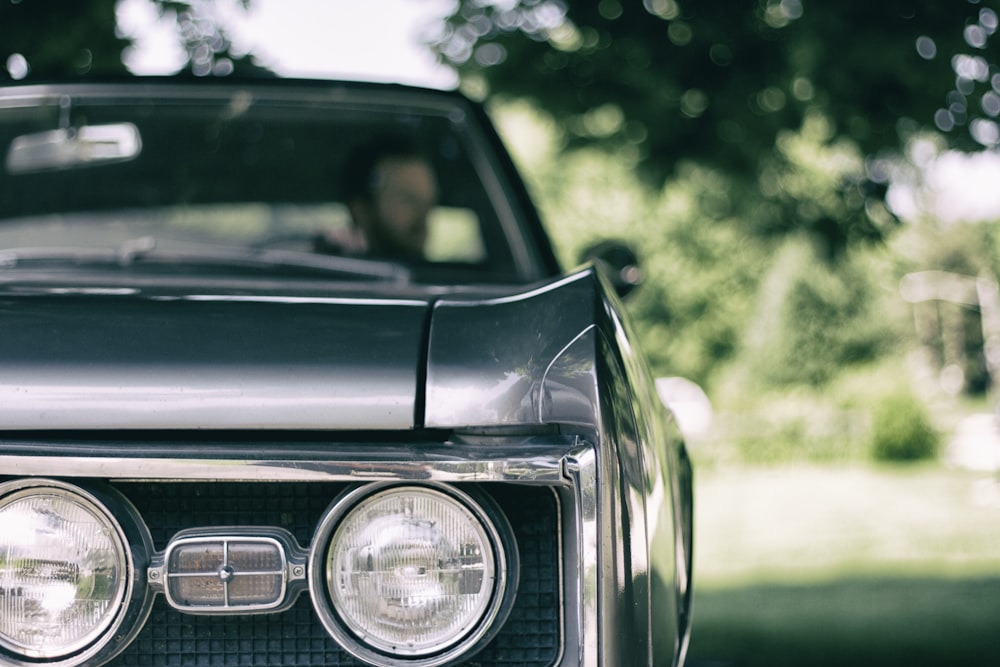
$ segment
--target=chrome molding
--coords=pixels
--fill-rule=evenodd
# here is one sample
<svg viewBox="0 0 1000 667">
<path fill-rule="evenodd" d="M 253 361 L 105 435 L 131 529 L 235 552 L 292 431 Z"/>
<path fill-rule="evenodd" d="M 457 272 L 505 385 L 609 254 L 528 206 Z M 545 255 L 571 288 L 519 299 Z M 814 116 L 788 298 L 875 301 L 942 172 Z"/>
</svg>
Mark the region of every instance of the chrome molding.
<svg viewBox="0 0 1000 667">
<path fill-rule="evenodd" d="M 600 664 L 599 649 L 600 644 L 599 591 L 600 580 L 598 555 L 600 544 L 599 505 L 597 467 L 597 454 L 593 448 L 585 448 L 568 455 L 564 461 L 566 476 L 572 480 L 577 515 L 575 536 L 567 533 L 566 540 L 576 538 L 576 554 L 579 570 L 576 580 L 579 588 L 575 593 L 576 598 L 567 609 L 577 609 L 579 614 L 574 627 L 566 629 L 576 632 L 576 638 L 568 638 L 567 645 L 574 642 L 579 648 L 578 664 L 584 667 L 596 667 Z"/>
<path fill-rule="evenodd" d="M 546 484 L 565 484 L 561 462 L 567 448 L 558 447 L 548 451 L 536 451 L 528 457 L 520 447 L 517 452 L 502 448 L 475 448 L 466 453 L 453 448 L 448 458 L 416 458 L 412 448 L 397 452 L 380 448 L 380 461 L 355 456 L 331 458 L 249 460 L 242 458 L 198 458 L 152 457 L 0 455 L 0 470 L 8 476 L 40 476 L 76 478 L 101 478 L 149 481 L 325 481 L 441 481 L 446 482 L 499 481 Z M 384 465 L 379 461 L 392 462 Z"/>
</svg>

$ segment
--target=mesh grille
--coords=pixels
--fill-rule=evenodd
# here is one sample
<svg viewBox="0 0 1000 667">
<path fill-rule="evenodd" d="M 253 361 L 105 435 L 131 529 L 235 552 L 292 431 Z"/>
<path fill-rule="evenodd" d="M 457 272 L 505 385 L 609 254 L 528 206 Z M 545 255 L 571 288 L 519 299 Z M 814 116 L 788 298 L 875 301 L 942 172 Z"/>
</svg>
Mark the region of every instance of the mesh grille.
<svg viewBox="0 0 1000 667">
<path fill-rule="evenodd" d="M 133 644 L 111 664 L 120 667 L 216 666 L 220 667 L 257 666 L 333 667 L 362 665 L 331 640 L 313 611 L 308 595 L 303 595 L 293 608 L 278 614 L 212 617 L 180 614 L 159 598 L 147 623 Z M 507 516 L 517 539 L 521 562 L 521 576 L 515 605 L 502 631 L 469 664 L 538 667 L 553 664 L 559 653 L 560 633 L 557 502 L 550 491 L 542 488 L 486 486 Z M 257 484 L 227 483 L 160 484 L 140 483 L 117 486 L 134 504 L 150 528 L 156 548 L 163 551 L 169 539 L 180 529 L 203 526 L 272 525 L 289 529 L 302 545 L 307 545 L 323 512 L 344 487 L 336 484 L 280 483 Z"/>
</svg>

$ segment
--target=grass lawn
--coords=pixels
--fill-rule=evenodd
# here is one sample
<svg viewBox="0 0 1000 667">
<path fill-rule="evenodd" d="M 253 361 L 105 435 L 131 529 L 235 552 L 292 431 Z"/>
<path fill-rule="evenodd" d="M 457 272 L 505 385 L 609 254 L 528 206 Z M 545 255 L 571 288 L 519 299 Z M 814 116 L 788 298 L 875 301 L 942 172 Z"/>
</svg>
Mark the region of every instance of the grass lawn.
<svg viewBox="0 0 1000 667">
<path fill-rule="evenodd" d="M 915 666 L 929 665 L 1000 666 L 1000 484 L 995 476 L 928 465 L 892 467 L 794 465 L 777 467 L 711 468 L 697 471 L 695 606 L 690 662 L 693 667 L 742 667 L 786 665 Z"/>
</svg>

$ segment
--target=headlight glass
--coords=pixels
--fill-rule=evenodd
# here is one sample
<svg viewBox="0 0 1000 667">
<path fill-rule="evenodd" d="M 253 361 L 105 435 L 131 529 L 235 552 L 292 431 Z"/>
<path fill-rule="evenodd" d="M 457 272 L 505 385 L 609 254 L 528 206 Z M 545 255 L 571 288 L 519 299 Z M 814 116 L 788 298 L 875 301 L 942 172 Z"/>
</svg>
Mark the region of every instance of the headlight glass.
<svg viewBox="0 0 1000 667">
<path fill-rule="evenodd" d="M 498 592 L 498 562 L 502 562 L 501 547 L 480 513 L 473 513 L 468 505 L 434 488 L 398 487 L 383 490 L 358 502 L 340 521 L 331 539 L 325 563 L 327 584 L 334 609 L 351 632 L 365 644 L 388 655 L 405 657 L 431 655 L 457 644 L 477 628 Z"/>
<path fill-rule="evenodd" d="M 40 486 L 28 487 L 0 496 L 0 646 L 23 656 L 41 658 L 61 657 L 85 648 L 107 630 L 121 610 L 126 594 L 129 575 L 127 552 L 121 532 L 112 518 L 96 501 L 69 488 Z"/>
</svg>

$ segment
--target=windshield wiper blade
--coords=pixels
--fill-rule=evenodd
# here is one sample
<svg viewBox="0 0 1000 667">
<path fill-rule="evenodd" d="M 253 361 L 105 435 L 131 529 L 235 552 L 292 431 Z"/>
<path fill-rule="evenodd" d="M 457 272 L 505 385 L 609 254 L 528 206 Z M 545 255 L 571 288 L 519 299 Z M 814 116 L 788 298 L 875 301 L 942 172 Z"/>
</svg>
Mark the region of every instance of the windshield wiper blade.
<svg viewBox="0 0 1000 667">
<path fill-rule="evenodd" d="M 29 247 L 0 249 L 0 269 L 12 269 L 40 263 L 117 265 L 123 267 L 178 265 L 192 267 L 232 268 L 246 270 L 306 272 L 312 274 L 336 274 L 356 279 L 400 283 L 410 282 L 411 272 L 405 265 L 385 260 L 324 255 L 287 250 L 252 249 L 224 246 L 207 246 L 184 250 L 162 249 L 151 236 L 129 240 L 117 247 Z"/>
<path fill-rule="evenodd" d="M 286 250 L 272 250 L 262 250 L 244 251 L 246 257 L 252 258 L 252 261 L 278 268 L 295 268 L 310 269 L 319 271 L 340 273 L 383 281 L 405 283 L 410 281 L 411 271 L 405 265 L 387 260 L 317 254 Z"/>
</svg>

